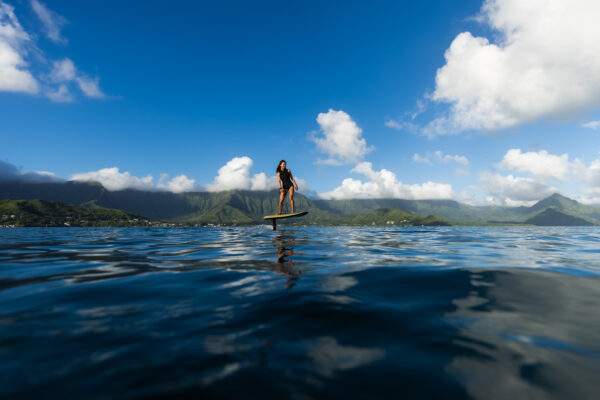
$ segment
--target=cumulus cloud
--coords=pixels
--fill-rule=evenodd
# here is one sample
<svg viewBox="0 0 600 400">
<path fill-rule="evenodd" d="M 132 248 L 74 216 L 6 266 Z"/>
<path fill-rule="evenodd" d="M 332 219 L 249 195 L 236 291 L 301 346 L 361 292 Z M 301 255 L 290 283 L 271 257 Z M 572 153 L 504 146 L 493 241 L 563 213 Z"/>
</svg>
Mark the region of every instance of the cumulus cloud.
<svg viewBox="0 0 600 400">
<path fill-rule="evenodd" d="M 455 162 L 465 166 L 469 166 L 469 161 L 466 156 L 454 155 L 450 155 L 444 154 L 440 151 L 436 151 L 432 153 L 427 152 L 425 156 L 422 156 L 417 153 L 413 154 L 413 161 L 418 162 L 430 164 L 434 161 L 441 163 L 446 163 Z"/>
<path fill-rule="evenodd" d="M 534 178 L 541 180 L 548 180 L 552 179 L 562 182 L 571 182 L 582 183 L 594 186 L 600 186 L 600 159 L 594 160 L 587 165 L 581 160 L 577 158 L 570 161 L 568 154 L 556 155 L 551 154 L 544 150 L 536 152 L 528 152 L 524 153 L 519 149 L 510 149 L 504 156 L 502 161 L 496 165 L 498 168 L 528 173 Z"/>
<path fill-rule="evenodd" d="M 589 128 L 595 130 L 599 128 L 600 128 L 600 121 L 588 121 L 590 122 L 580 124 L 582 127 Z"/>
<path fill-rule="evenodd" d="M 540 179 L 555 179 L 562 182 L 567 181 L 573 169 L 579 168 L 580 163 L 578 160 L 574 163 L 570 163 L 568 154 L 557 155 L 553 155 L 544 150 L 537 152 L 530 152 L 522 153 L 520 149 L 510 149 L 504 156 L 502 160 L 496 167 L 506 170 L 513 170 L 523 172 L 527 172 Z"/>
<path fill-rule="evenodd" d="M 428 199 L 446 199 L 453 198 L 454 194 L 451 185 L 433 182 L 429 181 L 422 184 L 409 185 L 398 181 L 394 173 L 385 169 L 374 171 L 370 162 L 362 162 L 350 171 L 365 175 L 369 180 L 365 182 L 351 178 L 344 179 L 341 185 L 330 192 L 321 193 L 320 197 L 326 199 L 376 198 Z"/>
<path fill-rule="evenodd" d="M 488 196 L 488 202 L 506 205 L 526 205 L 546 197 L 559 190 L 550 183 L 556 182 L 580 185 L 580 195 L 579 200 L 585 203 L 596 202 L 600 187 L 600 159 L 594 160 L 587 165 L 581 160 L 577 158 L 570 160 L 568 154 L 557 155 L 548 153 L 545 149 L 535 152 L 523 152 L 519 149 L 509 149 L 501 161 L 494 168 L 528 174 L 528 177 L 518 177 L 511 174 L 506 176 L 495 173 L 487 172 L 480 174 L 480 181 L 484 190 Z"/>
<path fill-rule="evenodd" d="M 557 188 L 547 184 L 530 178 L 516 177 L 512 175 L 505 176 L 488 172 L 484 172 L 480 174 L 480 181 L 484 189 L 491 197 L 487 197 L 489 202 L 498 202 L 504 205 L 514 206 L 525 205 L 529 205 L 546 197 L 558 191 Z"/>
<path fill-rule="evenodd" d="M 31 0 L 31 7 L 43 25 L 46 36 L 55 43 L 63 44 L 67 43 L 67 40 L 61 36 L 61 28 L 67 23 L 66 19 L 46 7 L 46 5 L 36 0 Z"/>
<path fill-rule="evenodd" d="M 195 180 L 190 178 L 183 174 L 177 176 L 168 181 L 167 182 L 168 176 L 167 174 L 161 174 L 160 178 L 157 185 L 157 188 L 167 190 L 171 192 L 177 193 L 188 192 L 193 191 L 195 187 Z"/>
<path fill-rule="evenodd" d="M 14 165 L 0 160 L 0 182 L 14 181 L 34 183 L 53 182 L 63 181 L 52 172 L 44 171 L 22 171 Z"/>
<path fill-rule="evenodd" d="M 491 43 L 487 38 L 474 36 L 469 32 L 463 32 L 456 37 L 445 53 L 446 64 L 437 71 L 434 91 L 431 97 L 434 101 L 450 104 L 449 114 L 433 121 L 425 128 L 425 134 L 430 136 L 455 133 L 466 130 L 496 130 L 516 126 L 545 116 L 562 115 L 591 108 L 600 104 L 600 54 L 597 50 L 597 39 L 600 35 L 600 2 L 593 0 L 486 0 L 481 11 L 481 19 L 500 35 L 496 43 Z"/>
<path fill-rule="evenodd" d="M 204 186 L 207 191 L 222 191 L 239 189 L 242 190 L 272 190 L 278 187 L 275 176 L 271 177 L 262 172 L 251 177 L 250 170 L 253 164 L 252 159 L 246 156 L 235 157 L 229 161 L 222 167 L 218 170 L 218 174 L 214 179 L 212 183 Z"/>
<path fill-rule="evenodd" d="M 366 141 L 362 136 L 362 129 L 351 118 L 348 114 L 343 111 L 337 111 L 330 108 L 327 113 L 319 113 L 317 117 L 317 121 L 321 129 L 319 133 L 315 133 L 311 138 L 315 143 L 319 150 L 327 154 L 331 158 L 328 160 L 321 160 L 321 164 L 327 164 L 336 165 L 344 163 L 353 163 L 361 161 L 367 153 L 371 151 L 373 147 L 367 147 Z"/>
<path fill-rule="evenodd" d="M 27 48 L 31 43 L 31 38 L 24 30 L 20 24 L 14 13 L 14 8 L 0 0 L 0 91 L 22 92 L 32 94 L 38 93 L 39 89 L 39 84 L 28 69 L 28 65 L 24 58 L 27 52 Z"/>
</svg>

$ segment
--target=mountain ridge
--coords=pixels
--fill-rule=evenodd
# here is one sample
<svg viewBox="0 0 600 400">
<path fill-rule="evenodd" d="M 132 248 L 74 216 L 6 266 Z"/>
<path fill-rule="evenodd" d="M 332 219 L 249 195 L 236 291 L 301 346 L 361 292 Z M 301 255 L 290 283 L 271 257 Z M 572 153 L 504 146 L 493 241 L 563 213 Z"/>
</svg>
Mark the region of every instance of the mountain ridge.
<svg viewBox="0 0 600 400">
<path fill-rule="evenodd" d="M 239 224 L 262 223 L 262 217 L 277 211 L 279 195 L 278 191 L 259 191 L 237 190 L 218 192 L 192 192 L 178 193 L 129 189 L 111 192 L 98 183 L 74 182 L 50 183 L 0 182 L 0 199 L 26 200 L 37 199 L 92 208 L 104 208 L 120 210 L 154 220 L 164 220 L 182 223 L 198 223 Z M 330 225 L 335 224 L 353 224 L 364 219 L 355 217 L 372 214 L 373 222 L 380 221 L 374 211 L 381 209 L 401 211 L 416 216 L 429 216 L 453 224 L 483 225 L 487 224 L 600 225 L 600 206 L 584 205 L 574 200 L 556 193 L 528 207 L 474 206 L 451 200 L 366 199 L 331 200 L 311 199 L 297 192 L 295 197 L 296 209 L 310 212 L 297 223 Z M 289 208 L 288 200 L 285 207 Z M 550 209 L 555 211 L 545 212 Z"/>
</svg>

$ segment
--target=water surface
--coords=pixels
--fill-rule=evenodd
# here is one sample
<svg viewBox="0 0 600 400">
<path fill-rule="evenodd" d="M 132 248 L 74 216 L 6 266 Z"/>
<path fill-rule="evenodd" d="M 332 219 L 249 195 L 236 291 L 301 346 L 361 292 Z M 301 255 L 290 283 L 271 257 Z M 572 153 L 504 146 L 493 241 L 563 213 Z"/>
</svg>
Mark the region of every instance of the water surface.
<svg viewBox="0 0 600 400">
<path fill-rule="evenodd" d="M 107 398 L 126 399 L 177 396 L 195 398 L 411 398 L 548 399 L 596 398 L 600 390 L 600 234 L 599 228 L 497 227 L 454 227 L 424 228 L 402 227 L 303 227 L 273 231 L 267 226 L 246 228 L 55 228 L 0 229 L 0 398 Z"/>
</svg>

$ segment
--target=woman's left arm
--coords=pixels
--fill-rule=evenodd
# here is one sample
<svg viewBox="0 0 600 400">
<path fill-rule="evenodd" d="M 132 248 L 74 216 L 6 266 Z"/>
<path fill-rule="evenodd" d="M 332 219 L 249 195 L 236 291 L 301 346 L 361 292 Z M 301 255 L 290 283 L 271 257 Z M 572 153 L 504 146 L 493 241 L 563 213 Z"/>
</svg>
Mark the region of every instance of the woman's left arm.
<svg viewBox="0 0 600 400">
<path fill-rule="evenodd" d="M 295 187 L 295 190 L 298 191 L 298 186 L 290 170 L 288 170 L 288 171 L 290 175 L 291 180 L 293 183 Z"/>
</svg>

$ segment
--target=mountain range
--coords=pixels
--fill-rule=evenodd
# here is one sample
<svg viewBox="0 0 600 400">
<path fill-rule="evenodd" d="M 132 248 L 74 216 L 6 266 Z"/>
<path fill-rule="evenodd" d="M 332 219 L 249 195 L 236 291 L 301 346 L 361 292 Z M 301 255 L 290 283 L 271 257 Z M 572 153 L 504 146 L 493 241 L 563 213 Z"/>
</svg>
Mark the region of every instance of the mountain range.
<svg viewBox="0 0 600 400">
<path fill-rule="evenodd" d="M 70 182 L 55 182 L 37 183 L 18 181 L 0 182 L 0 198 L 17 200 L 36 199 L 90 208 L 103 208 L 120 210 L 150 219 L 193 224 L 245 224 L 262 223 L 264 215 L 272 214 L 278 210 L 278 191 L 252 191 L 236 190 L 220 192 L 198 192 L 176 193 L 157 191 L 126 190 L 110 191 L 98 183 Z M 493 224 L 569 225 L 600 225 L 600 206 L 582 204 L 559 194 L 554 194 L 529 207 L 473 206 L 450 200 L 361 199 L 339 200 L 314 200 L 297 193 L 295 197 L 296 210 L 309 211 L 307 216 L 296 222 L 311 225 L 420 224 L 426 225 L 461 224 L 488 225 Z M 290 206 L 286 199 L 286 207 Z"/>
</svg>

